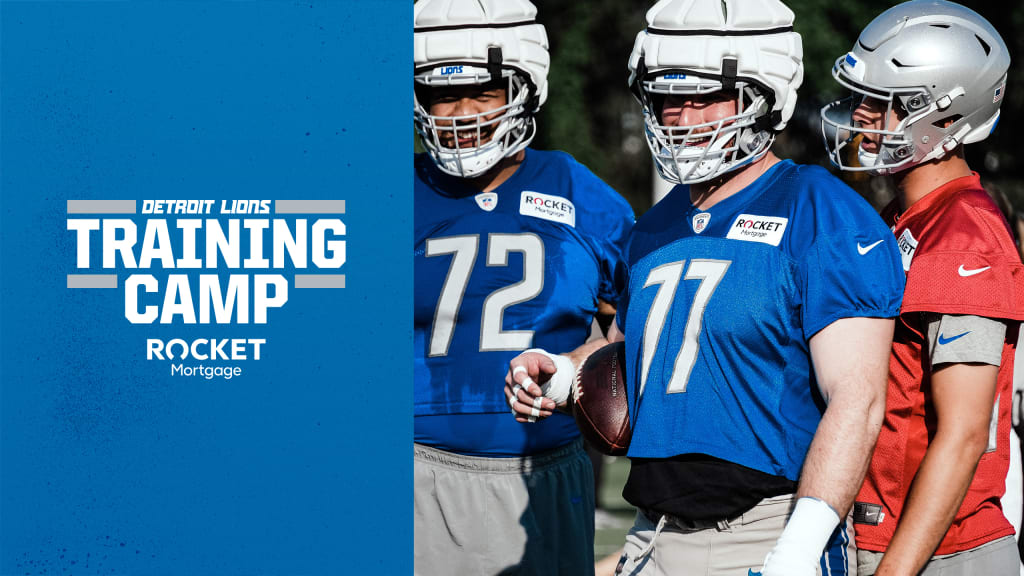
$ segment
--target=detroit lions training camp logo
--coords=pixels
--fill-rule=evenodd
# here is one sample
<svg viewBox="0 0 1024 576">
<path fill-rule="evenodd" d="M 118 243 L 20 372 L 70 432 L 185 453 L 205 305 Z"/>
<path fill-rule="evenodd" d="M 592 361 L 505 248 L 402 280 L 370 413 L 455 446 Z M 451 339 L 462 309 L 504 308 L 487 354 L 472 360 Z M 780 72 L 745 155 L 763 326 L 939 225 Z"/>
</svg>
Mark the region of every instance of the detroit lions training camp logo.
<svg viewBox="0 0 1024 576">
<path fill-rule="evenodd" d="M 141 200 L 141 212 L 137 200 L 68 200 L 66 225 L 75 245 L 74 271 L 67 274 L 67 289 L 119 290 L 123 297 L 123 319 L 133 325 L 165 325 L 180 327 L 182 335 L 174 338 L 147 338 L 143 344 L 147 362 L 170 363 L 170 375 L 230 378 L 242 375 L 242 367 L 232 363 L 260 360 L 267 352 L 267 337 L 259 332 L 289 301 L 291 289 L 344 289 L 346 275 L 339 273 L 346 260 L 346 228 L 339 216 L 345 213 L 344 200 Z M 246 337 L 210 338 L 209 328 L 197 329 L 196 325 L 234 326 Z"/>
</svg>

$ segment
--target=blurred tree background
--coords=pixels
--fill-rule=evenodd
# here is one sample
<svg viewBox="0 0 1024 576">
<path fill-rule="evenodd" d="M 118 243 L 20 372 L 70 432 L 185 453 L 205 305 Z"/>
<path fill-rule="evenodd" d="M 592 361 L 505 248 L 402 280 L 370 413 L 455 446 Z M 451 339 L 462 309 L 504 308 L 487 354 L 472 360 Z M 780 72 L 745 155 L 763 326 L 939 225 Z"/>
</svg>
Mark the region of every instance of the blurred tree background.
<svg viewBox="0 0 1024 576">
<path fill-rule="evenodd" d="M 549 76 L 549 97 L 538 119 L 539 133 L 532 146 L 568 151 L 628 198 L 638 216 L 650 208 L 654 171 L 644 136 L 640 108 L 627 89 L 627 61 L 637 32 L 646 25 L 645 14 L 654 1 L 594 0 L 536 0 L 539 20 L 546 26 L 551 46 L 552 64 Z M 780 157 L 829 166 L 820 134 L 819 111 L 821 106 L 843 95 L 830 74 L 834 60 L 851 49 L 861 29 L 896 1 L 871 0 L 836 2 L 830 0 L 785 0 L 796 15 L 795 27 L 803 39 L 805 74 L 795 115 L 773 148 Z M 981 173 L 987 187 L 1001 189 L 1018 209 L 1024 210 L 1024 148 L 1015 137 L 1024 120 L 1024 35 L 1012 32 L 1024 29 L 1024 1 L 972 2 L 964 4 L 984 15 L 999 31 L 1011 52 L 1011 67 L 999 128 L 984 142 L 967 147 L 967 159 L 972 168 Z M 840 176 L 878 207 L 892 197 L 891 184 L 885 179 L 845 173 Z"/>
</svg>

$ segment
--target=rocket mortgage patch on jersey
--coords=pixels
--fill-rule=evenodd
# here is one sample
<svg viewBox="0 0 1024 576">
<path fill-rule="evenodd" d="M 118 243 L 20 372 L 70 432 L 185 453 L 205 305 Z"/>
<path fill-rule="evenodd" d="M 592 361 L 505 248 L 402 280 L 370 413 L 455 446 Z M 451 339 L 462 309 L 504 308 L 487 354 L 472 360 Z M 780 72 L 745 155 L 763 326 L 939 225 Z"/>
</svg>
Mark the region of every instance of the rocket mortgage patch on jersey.
<svg viewBox="0 0 1024 576">
<path fill-rule="evenodd" d="M 539 218 L 575 227 L 575 207 L 571 201 L 563 197 L 524 190 L 521 194 L 520 207 L 520 214 Z"/>
<path fill-rule="evenodd" d="M 918 242 L 911 233 L 909 229 L 905 229 L 898 239 L 898 244 L 901 254 L 904 272 L 909 271 L 912 260 L 918 246 Z"/>
<path fill-rule="evenodd" d="M 759 242 L 776 246 L 780 244 L 788 222 L 788 218 L 744 214 L 740 214 L 729 228 L 726 238 L 731 239 Z"/>
</svg>

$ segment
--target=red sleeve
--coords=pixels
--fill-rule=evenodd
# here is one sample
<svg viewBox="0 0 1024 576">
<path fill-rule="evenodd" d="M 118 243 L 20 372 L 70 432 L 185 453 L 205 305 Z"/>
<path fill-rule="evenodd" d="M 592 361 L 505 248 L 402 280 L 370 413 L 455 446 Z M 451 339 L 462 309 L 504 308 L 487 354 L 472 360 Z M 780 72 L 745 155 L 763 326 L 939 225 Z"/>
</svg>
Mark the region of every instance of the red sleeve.
<svg viewBox="0 0 1024 576">
<path fill-rule="evenodd" d="M 971 314 L 985 317 L 1024 320 L 1024 270 L 1007 226 L 1002 216 L 985 195 L 984 202 L 969 196 L 953 202 L 932 219 L 932 224 L 922 232 L 921 244 L 914 256 L 908 277 L 901 313 L 926 311 L 953 314 Z"/>
</svg>

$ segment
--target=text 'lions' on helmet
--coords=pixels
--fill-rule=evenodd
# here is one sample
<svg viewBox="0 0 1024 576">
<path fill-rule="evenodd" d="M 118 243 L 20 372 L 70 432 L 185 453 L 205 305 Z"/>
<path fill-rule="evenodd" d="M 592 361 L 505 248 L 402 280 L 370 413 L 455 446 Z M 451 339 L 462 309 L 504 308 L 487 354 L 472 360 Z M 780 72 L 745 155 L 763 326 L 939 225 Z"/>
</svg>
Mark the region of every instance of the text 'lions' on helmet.
<svg viewBox="0 0 1024 576">
<path fill-rule="evenodd" d="M 803 77 L 801 37 L 792 30 L 794 13 L 779 0 L 661 0 L 647 12 L 647 28 L 638 34 L 629 62 L 631 89 L 643 108 L 647 141 L 661 177 L 671 182 L 688 184 L 706 181 L 749 164 L 762 157 L 793 114 L 797 90 Z M 714 122 L 685 126 L 663 125 L 660 115 L 663 102 L 668 95 L 700 95 L 726 90 L 738 99 L 737 114 Z"/>
<path fill-rule="evenodd" d="M 851 97 L 828 104 L 821 111 L 822 132 L 831 161 L 842 170 L 866 170 L 879 174 L 889 174 L 941 157 L 961 145 L 983 140 L 994 130 L 1005 90 L 1010 58 L 1006 46 L 996 30 L 982 16 L 963 6 L 942 0 L 914 0 L 893 7 L 876 18 L 864 29 L 852 51 L 837 60 L 832 70 L 833 77 L 852 92 Z M 878 99 L 886 109 L 886 120 L 894 113 L 899 123 L 892 129 L 868 129 L 857 126 L 851 117 L 864 98 Z M 868 152 L 860 147 L 864 134 L 879 134 L 882 140 L 877 152 Z M 859 166 L 852 161 L 849 145 L 856 145 Z"/>
<path fill-rule="evenodd" d="M 547 97 L 548 43 L 544 26 L 535 22 L 536 8 L 529 0 L 419 0 L 414 7 L 414 123 L 426 150 L 439 169 L 453 176 L 472 177 L 485 173 L 503 158 L 516 154 L 527 146 L 535 134 L 534 116 Z M 504 88 L 507 100 L 503 106 L 482 113 L 453 116 L 436 116 L 429 113 L 429 91 L 437 87 L 499 85 Z"/>
</svg>

